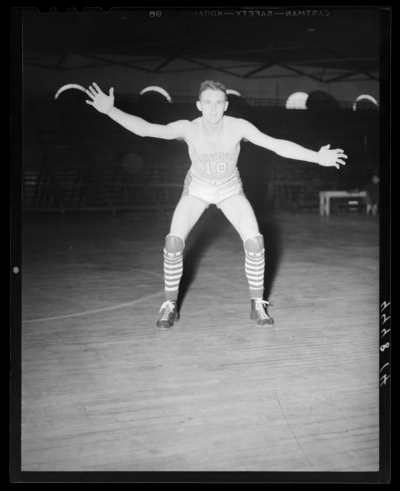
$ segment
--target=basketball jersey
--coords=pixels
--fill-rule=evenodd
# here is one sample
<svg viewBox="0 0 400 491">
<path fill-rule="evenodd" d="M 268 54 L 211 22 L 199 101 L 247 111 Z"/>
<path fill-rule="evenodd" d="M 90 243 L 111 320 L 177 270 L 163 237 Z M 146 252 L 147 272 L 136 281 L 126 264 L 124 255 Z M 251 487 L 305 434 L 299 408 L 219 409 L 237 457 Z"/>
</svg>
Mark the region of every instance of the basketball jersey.
<svg viewBox="0 0 400 491">
<path fill-rule="evenodd" d="M 219 141 L 215 143 L 207 143 L 205 136 L 205 132 L 203 119 L 199 117 L 198 132 L 198 137 L 187 143 L 189 148 L 189 155 L 192 163 L 191 168 L 192 173 L 197 177 L 206 181 L 215 181 L 224 180 L 232 177 L 235 173 L 240 150 L 240 142 L 234 142 L 229 137 L 229 117 L 223 116 L 223 122 L 222 135 Z"/>
</svg>

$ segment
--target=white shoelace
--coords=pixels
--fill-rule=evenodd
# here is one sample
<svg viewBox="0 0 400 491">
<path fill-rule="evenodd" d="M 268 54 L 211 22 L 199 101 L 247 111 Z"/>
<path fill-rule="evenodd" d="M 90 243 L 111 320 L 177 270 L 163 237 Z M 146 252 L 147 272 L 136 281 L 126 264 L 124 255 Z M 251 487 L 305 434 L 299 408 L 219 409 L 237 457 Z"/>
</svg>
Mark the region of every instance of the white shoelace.
<svg viewBox="0 0 400 491">
<path fill-rule="evenodd" d="M 173 313 L 174 309 L 174 305 L 171 301 L 167 300 L 162 305 L 160 309 L 160 313 L 163 309 L 165 309 L 164 313 L 161 319 L 159 320 L 168 320 L 169 316 Z"/>
<path fill-rule="evenodd" d="M 269 302 L 266 301 L 261 299 L 256 299 L 255 307 L 261 318 L 265 319 L 269 318 L 264 309 L 264 305 L 269 305 Z"/>
</svg>

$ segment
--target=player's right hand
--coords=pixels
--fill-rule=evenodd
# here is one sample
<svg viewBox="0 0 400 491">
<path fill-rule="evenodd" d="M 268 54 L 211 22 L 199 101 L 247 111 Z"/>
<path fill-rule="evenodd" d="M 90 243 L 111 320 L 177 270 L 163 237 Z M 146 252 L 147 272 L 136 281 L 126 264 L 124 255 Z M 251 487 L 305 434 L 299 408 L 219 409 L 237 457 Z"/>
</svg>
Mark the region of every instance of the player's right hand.
<svg viewBox="0 0 400 491">
<path fill-rule="evenodd" d="M 106 95 L 99 87 L 95 82 L 92 87 L 91 85 L 88 90 L 85 91 L 86 93 L 92 100 L 86 100 L 86 103 L 93 106 L 95 109 L 104 114 L 108 114 L 114 105 L 114 88 L 110 88 L 109 95 Z"/>
</svg>

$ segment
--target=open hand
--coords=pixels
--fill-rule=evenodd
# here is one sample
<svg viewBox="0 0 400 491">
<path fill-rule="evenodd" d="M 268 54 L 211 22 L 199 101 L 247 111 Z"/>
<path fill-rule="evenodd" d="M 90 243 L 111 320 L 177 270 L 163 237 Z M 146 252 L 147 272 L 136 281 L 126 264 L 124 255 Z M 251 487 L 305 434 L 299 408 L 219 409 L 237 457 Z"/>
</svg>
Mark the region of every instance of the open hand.
<svg viewBox="0 0 400 491">
<path fill-rule="evenodd" d="M 319 150 L 318 155 L 318 161 L 319 165 L 327 167 L 333 166 L 339 169 L 340 165 L 339 164 L 345 165 L 347 163 L 341 159 L 347 159 L 347 155 L 345 155 L 343 149 L 336 149 L 330 150 L 330 145 L 326 145 Z"/>
<path fill-rule="evenodd" d="M 114 105 L 114 88 L 111 88 L 108 95 L 102 92 L 98 85 L 95 83 L 93 83 L 93 87 L 91 86 L 85 92 L 93 100 L 86 100 L 86 103 L 93 106 L 97 110 L 101 113 L 108 114 Z"/>
</svg>

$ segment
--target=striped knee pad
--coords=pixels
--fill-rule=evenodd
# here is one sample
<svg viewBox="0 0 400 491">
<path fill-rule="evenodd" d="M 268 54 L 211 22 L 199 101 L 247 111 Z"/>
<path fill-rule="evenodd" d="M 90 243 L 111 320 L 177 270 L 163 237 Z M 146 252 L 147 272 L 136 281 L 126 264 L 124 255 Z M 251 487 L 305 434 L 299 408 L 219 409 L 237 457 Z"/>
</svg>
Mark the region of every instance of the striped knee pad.
<svg viewBox="0 0 400 491">
<path fill-rule="evenodd" d="M 167 300 L 176 301 L 178 296 L 179 286 L 183 271 L 183 260 L 184 240 L 180 237 L 173 235 L 168 235 L 166 238 L 164 252 L 164 271 L 165 295 Z"/>
<path fill-rule="evenodd" d="M 244 243 L 245 255 L 245 270 L 250 290 L 251 298 L 263 298 L 264 288 L 265 253 L 263 235 L 257 235 L 247 239 Z"/>
</svg>

